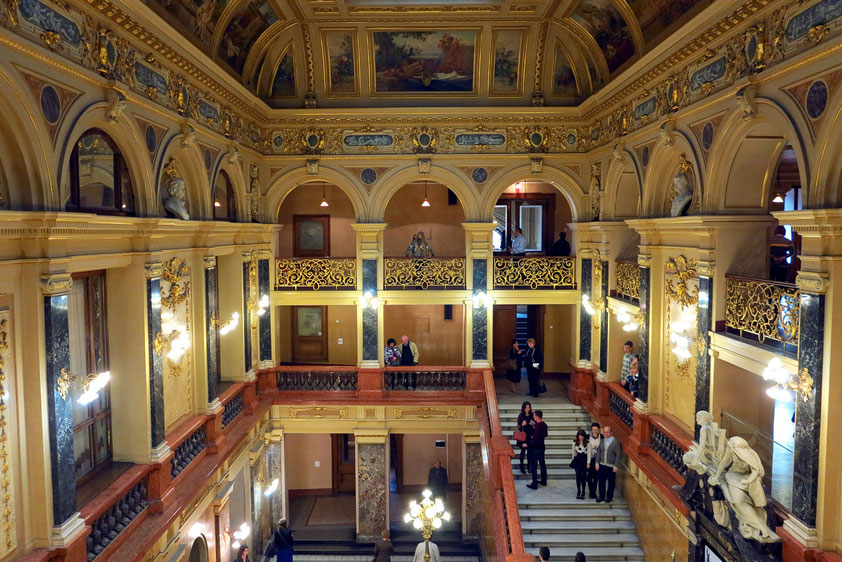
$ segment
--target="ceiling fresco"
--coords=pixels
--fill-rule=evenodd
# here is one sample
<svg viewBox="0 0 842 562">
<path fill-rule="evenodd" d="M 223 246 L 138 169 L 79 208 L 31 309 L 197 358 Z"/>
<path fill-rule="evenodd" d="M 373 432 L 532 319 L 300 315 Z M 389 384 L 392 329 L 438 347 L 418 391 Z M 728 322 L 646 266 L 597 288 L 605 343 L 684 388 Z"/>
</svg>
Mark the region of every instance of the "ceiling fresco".
<svg viewBox="0 0 842 562">
<path fill-rule="evenodd" d="M 437 3 L 408 0 L 143 0 L 149 7 L 272 107 L 330 107 L 474 105 L 509 106 L 537 104 L 565 106 L 578 105 L 709 4 L 710 0 L 444 0 Z"/>
</svg>

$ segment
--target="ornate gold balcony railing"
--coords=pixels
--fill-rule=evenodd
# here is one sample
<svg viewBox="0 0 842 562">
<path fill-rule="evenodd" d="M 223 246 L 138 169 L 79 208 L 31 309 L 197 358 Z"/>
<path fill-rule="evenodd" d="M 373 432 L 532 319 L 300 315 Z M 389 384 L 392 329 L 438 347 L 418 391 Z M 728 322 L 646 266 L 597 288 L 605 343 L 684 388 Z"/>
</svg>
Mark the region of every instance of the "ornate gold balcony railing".
<svg viewBox="0 0 842 562">
<path fill-rule="evenodd" d="M 799 290 L 795 285 L 751 278 L 726 276 L 726 331 L 742 338 L 766 345 L 782 348 L 787 351 L 797 351 L 799 332 L 800 304 Z"/>
<path fill-rule="evenodd" d="M 616 261 L 616 292 L 618 297 L 627 300 L 639 301 L 640 295 L 640 267 L 637 262 Z"/>
<path fill-rule="evenodd" d="M 356 258 L 307 258 L 293 259 L 281 258 L 276 260 L 275 275 L 275 290 L 301 289 L 314 290 L 325 288 L 352 290 L 356 288 L 357 268 Z"/>
<path fill-rule="evenodd" d="M 538 257 L 508 258 L 494 258 L 494 288 L 499 289 L 572 289 L 575 285 L 575 259 L 567 257 Z"/>
<path fill-rule="evenodd" d="M 431 288 L 462 288 L 466 287 L 465 278 L 465 258 L 384 258 L 384 287 L 393 288 L 419 287 L 423 289 Z"/>
</svg>

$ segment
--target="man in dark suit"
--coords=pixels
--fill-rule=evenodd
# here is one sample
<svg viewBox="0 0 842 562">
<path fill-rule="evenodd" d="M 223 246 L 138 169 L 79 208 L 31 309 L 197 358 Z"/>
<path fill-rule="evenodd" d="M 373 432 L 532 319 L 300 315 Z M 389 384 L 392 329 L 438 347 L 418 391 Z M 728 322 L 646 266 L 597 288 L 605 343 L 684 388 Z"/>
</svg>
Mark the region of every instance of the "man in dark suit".
<svg viewBox="0 0 842 562">
<path fill-rule="evenodd" d="M 390 530 L 383 530 L 381 536 L 381 540 L 376 543 L 373 562 L 390 562 L 393 551 L 393 545 L 390 539 Z"/>
<path fill-rule="evenodd" d="M 597 462 L 596 467 L 599 477 L 599 495 L 596 501 L 599 503 L 604 501 L 608 503 L 612 502 L 615 488 L 616 475 L 622 455 L 622 447 L 619 441 L 613 437 L 612 427 L 606 425 L 603 429 L 604 437 L 597 450 Z"/>
<path fill-rule="evenodd" d="M 540 485 L 547 485 L 547 472 L 545 458 L 545 442 L 548 432 L 547 424 L 543 420 L 543 412 L 540 410 L 535 410 L 533 416 L 536 423 L 531 437 L 528 442 L 523 444 L 527 449 L 530 470 L 532 475 L 532 483 L 526 486 L 534 490 L 538 488 L 538 469 L 540 465 L 541 474 Z"/>
</svg>

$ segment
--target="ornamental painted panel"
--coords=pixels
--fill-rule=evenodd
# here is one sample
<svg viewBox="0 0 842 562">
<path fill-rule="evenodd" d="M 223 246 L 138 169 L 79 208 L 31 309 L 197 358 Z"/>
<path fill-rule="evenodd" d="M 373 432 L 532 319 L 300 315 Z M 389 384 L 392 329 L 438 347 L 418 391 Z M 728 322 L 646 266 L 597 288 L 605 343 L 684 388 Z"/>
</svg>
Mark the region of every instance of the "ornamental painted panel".
<svg viewBox="0 0 842 562">
<path fill-rule="evenodd" d="M 494 59 L 493 78 L 489 95 L 495 96 L 518 97 L 523 95 L 524 72 L 523 66 L 525 29 L 500 29 L 494 30 L 493 39 Z"/>
<path fill-rule="evenodd" d="M 560 43 L 557 43 L 555 51 L 555 60 L 553 68 L 553 75 L 552 96 L 557 97 L 576 97 L 580 95 L 580 90 L 573 67 L 570 62 L 568 55 Z"/>
<path fill-rule="evenodd" d="M 184 347 L 183 342 L 190 341 L 192 334 L 191 318 L 192 292 L 189 267 L 179 258 L 174 258 L 164 263 L 164 270 L 161 280 L 161 335 L 167 340 L 160 349 L 163 362 L 163 383 L 165 431 L 169 432 L 182 417 L 193 412 L 193 378 L 192 349 L 188 348 L 180 354 L 179 350 Z"/>
<path fill-rule="evenodd" d="M 372 42 L 374 50 L 374 75 L 372 93 L 377 94 L 476 94 L 475 80 L 477 59 L 476 52 L 480 35 L 477 30 L 459 29 L 442 31 L 422 30 L 392 31 L 372 31 Z"/>
<path fill-rule="evenodd" d="M 294 62 L 294 52 L 290 44 L 281 58 L 277 68 L 275 70 L 270 95 L 273 98 L 291 98 L 296 97 L 295 75 Z"/>
<path fill-rule="evenodd" d="M 133 115 L 138 126 L 138 129 L 143 136 L 145 145 L 149 155 L 150 161 L 154 163 L 154 159 L 162 143 L 162 140 L 168 129 L 165 127 L 149 121 L 139 116 Z"/>
<path fill-rule="evenodd" d="M 150 0 L 146 2 L 171 25 L 180 31 L 184 35 L 197 41 L 205 47 L 209 47 L 215 27 L 224 11 L 230 0 Z"/>
<path fill-rule="evenodd" d="M 834 22 L 842 16 L 842 1 L 836 0 L 821 0 L 796 14 L 787 22 L 785 30 L 785 35 L 788 42 L 795 42 L 807 35 L 809 31 L 817 26 L 827 26 Z"/>
<path fill-rule="evenodd" d="M 627 3 L 634 13 L 640 25 L 643 36 L 647 46 L 651 46 L 679 27 L 703 7 L 709 4 L 710 0 L 628 0 Z"/>
<path fill-rule="evenodd" d="M 725 56 L 720 56 L 692 73 L 690 77 L 689 89 L 693 92 L 697 91 L 708 85 L 713 85 L 725 77 L 727 69 L 727 62 Z"/>
<path fill-rule="evenodd" d="M 356 69 L 356 55 L 358 51 L 355 30 L 329 30 L 322 33 L 322 49 L 325 57 L 326 81 L 326 90 L 329 95 L 352 96 L 358 95 L 359 91 Z"/>
<path fill-rule="evenodd" d="M 71 19 L 38 0 L 20 0 L 18 7 L 23 20 L 27 24 L 31 31 L 33 27 L 44 31 L 58 34 L 63 42 L 75 48 L 81 47 L 82 35 L 78 24 Z"/>
<path fill-rule="evenodd" d="M 80 91 L 64 86 L 40 76 L 18 68 L 18 69 L 37 105 L 41 110 L 41 114 L 54 146 L 57 139 L 57 134 L 68 111 L 77 98 L 81 95 Z"/>
<path fill-rule="evenodd" d="M 272 5 L 266 0 L 255 0 L 247 3 L 238 9 L 229 21 L 223 35 L 217 51 L 218 56 L 238 75 L 242 74 L 246 59 L 253 45 L 261 34 L 279 19 Z"/>
<path fill-rule="evenodd" d="M 592 36 L 603 52 L 610 72 L 614 72 L 635 55 L 635 48 L 632 38 L 630 29 L 626 21 L 610 0 L 583 0 L 571 17 L 584 28 Z"/>
</svg>

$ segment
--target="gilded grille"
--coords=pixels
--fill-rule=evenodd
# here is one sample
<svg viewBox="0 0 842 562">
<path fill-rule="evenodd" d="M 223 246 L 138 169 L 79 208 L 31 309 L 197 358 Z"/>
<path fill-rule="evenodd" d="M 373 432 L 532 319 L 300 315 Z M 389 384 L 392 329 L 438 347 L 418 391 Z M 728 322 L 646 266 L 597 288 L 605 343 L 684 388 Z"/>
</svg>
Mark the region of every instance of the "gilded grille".
<svg viewBox="0 0 842 562">
<path fill-rule="evenodd" d="M 275 278 L 275 290 L 293 289 L 297 290 L 301 289 L 318 290 L 322 288 L 328 288 L 352 290 L 356 288 L 357 264 L 355 258 L 306 258 L 302 259 L 276 259 Z"/>
<path fill-rule="evenodd" d="M 565 257 L 526 257 L 524 258 L 494 258 L 494 287 L 500 289 L 506 288 L 519 289 L 572 289 L 575 285 L 575 262 L 573 258 Z"/>
<path fill-rule="evenodd" d="M 640 295 L 640 266 L 635 262 L 622 262 L 618 261 L 616 264 L 616 291 L 618 297 L 628 300 L 639 301 Z"/>
<path fill-rule="evenodd" d="M 783 344 L 785 348 L 798 345 L 800 310 L 800 296 L 798 288 L 794 285 L 763 280 L 737 277 L 726 277 L 726 306 L 725 313 L 727 330 L 742 338 L 750 339 L 762 344 L 778 345 Z"/>
<path fill-rule="evenodd" d="M 465 288 L 465 258 L 384 258 L 384 286 L 401 288 L 412 287 L 431 288 Z"/>
</svg>

